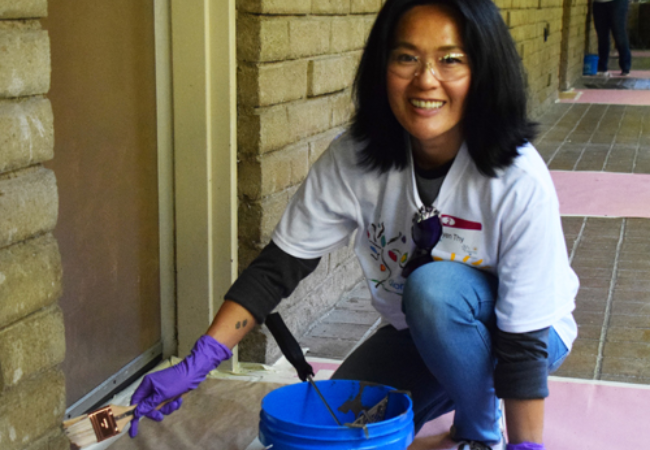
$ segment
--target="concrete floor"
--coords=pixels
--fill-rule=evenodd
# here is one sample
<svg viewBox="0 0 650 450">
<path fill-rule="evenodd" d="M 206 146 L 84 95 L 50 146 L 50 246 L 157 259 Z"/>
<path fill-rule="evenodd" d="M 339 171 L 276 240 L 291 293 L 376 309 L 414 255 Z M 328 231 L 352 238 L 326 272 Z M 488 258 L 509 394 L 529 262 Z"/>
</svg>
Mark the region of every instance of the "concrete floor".
<svg viewBox="0 0 650 450">
<path fill-rule="evenodd" d="M 579 217 L 563 217 L 564 232 L 573 267 L 582 281 L 575 314 L 579 327 L 579 336 L 569 357 L 556 375 L 588 379 L 650 384 L 650 244 L 650 219 Z M 643 106 L 557 103 L 540 120 L 540 133 L 535 145 L 551 170 L 580 171 L 600 171 L 650 174 L 650 105 Z M 301 345 L 311 348 L 308 355 L 341 360 L 379 326 L 379 316 L 369 304 L 369 294 L 363 283 L 349 292 L 300 339 Z"/>
</svg>

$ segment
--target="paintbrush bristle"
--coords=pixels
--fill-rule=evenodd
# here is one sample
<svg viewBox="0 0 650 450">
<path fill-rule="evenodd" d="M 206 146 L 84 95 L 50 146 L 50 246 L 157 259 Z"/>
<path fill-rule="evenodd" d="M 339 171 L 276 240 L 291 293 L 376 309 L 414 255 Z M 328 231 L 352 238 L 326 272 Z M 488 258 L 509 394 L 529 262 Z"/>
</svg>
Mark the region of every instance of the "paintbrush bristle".
<svg viewBox="0 0 650 450">
<path fill-rule="evenodd" d="M 87 414 L 76 419 L 74 423 L 66 422 L 69 424 L 64 423 L 64 431 L 70 442 L 80 448 L 99 442 L 98 440 L 90 418 Z"/>
<path fill-rule="evenodd" d="M 129 406 L 109 405 L 84 415 L 65 421 L 63 424 L 64 431 L 70 441 L 75 445 L 80 448 L 111 438 L 119 434 L 125 427 L 131 419 L 136 405 Z"/>
</svg>

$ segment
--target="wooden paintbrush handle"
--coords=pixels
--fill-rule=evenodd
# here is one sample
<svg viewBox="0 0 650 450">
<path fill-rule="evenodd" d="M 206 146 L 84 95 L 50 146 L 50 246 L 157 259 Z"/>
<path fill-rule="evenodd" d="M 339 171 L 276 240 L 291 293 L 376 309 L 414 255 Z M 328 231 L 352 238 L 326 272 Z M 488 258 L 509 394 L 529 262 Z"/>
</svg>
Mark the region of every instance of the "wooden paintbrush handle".
<svg viewBox="0 0 650 450">
<path fill-rule="evenodd" d="M 117 406 L 113 411 L 114 418 L 117 425 L 118 430 L 121 432 L 126 424 L 132 420 L 132 417 L 137 406 L 137 405 L 131 405 L 127 407 L 123 407 Z M 159 410 L 166 405 L 171 402 L 175 401 L 179 398 L 185 398 L 189 392 L 186 393 L 171 399 L 165 401 L 159 404 L 155 409 Z"/>
<path fill-rule="evenodd" d="M 108 406 L 116 422 L 124 422 L 125 418 L 127 423 L 133 414 L 137 405 L 124 406 L 111 404 Z M 90 414 L 94 413 L 99 410 L 96 410 L 89 413 L 64 421 L 63 424 L 64 429 L 68 428 L 77 423 L 88 418 Z M 164 406 L 169 403 L 176 400 L 178 397 L 164 401 L 157 406 L 155 410 L 160 410 Z M 184 398 L 188 393 L 184 393 L 179 398 Z M 107 408 L 105 407 L 100 409 Z"/>
<path fill-rule="evenodd" d="M 136 403 L 135 405 L 131 405 L 127 407 L 115 406 L 113 408 L 113 414 L 116 421 L 124 417 L 131 416 L 135 413 L 134 412 L 138 405 Z M 155 409 L 159 410 L 166 405 L 180 398 L 184 398 L 189 392 L 186 393 L 168 400 L 166 400 L 159 404 Z"/>
</svg>

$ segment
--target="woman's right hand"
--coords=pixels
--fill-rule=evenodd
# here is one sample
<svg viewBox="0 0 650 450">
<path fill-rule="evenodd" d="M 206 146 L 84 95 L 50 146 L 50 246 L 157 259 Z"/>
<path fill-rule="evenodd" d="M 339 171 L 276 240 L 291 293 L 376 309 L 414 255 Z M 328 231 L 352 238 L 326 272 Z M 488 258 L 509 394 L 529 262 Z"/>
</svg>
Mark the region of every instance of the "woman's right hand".
<svg viewBox="0 0 650 450">
<path fill-rule="evenodd" d="M 142 382 L 133 395 L 131 401 L 131 405 L 137 404 L 129 433 L 132 438 L 138 434 L 138 420 L 144 416 L 156 421 L 162 421 L 164 416 L 173 412 L 181 406 L 182 400 L 179 396 L 190 390 L 196 389 L 200 383 L 204 380 L 209 372 L 215 368 L 223 361 L 233 356 L 229 348 L 207 335 L 203 335 L 196 343 L 189 356 L 178 364 L 163 370 L 145 376 Z M 161 402 L 173 399 L 159 410 L 156 409 Z"/>
</svg>

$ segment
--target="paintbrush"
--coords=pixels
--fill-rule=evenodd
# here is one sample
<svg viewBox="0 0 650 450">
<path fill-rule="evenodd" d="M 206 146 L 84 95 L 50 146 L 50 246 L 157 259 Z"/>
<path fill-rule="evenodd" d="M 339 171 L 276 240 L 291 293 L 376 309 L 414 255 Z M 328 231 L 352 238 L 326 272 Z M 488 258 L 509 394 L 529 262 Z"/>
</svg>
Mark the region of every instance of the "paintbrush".
<svg viewBox="0 0 650 450">
<path fill-rule="evenodd" d="M 322 394 L 313 379 L 314 373 L 312 366 L 306 360 L 298 343 L 293 335 L 287 327 L 279 313 L 271 313 L 266 317 L 265 324 L 275 339 L 283 354 L 296 370 L 299 378 L 303 381 L 308 381 L 320 398 L 320 399 L 337 425 L 341 426 L 341 423 Z"/>
<path fill-rule="evenodd" d="M 70 442 L 79 448 L 103 441 L 121 433 L 125 427 L 132 419 L 136 405 L 124 406 L 110 404 L 106 406 L 91 412 L 63 422 L 63 429 Z M 160 409 L 166 404 L 177 399 L 175 398 L 161 403 L 156 409 Z M 185 393 L 180 397 L 185 397 Z"/>
<path fill-rule="evenodd" d="M 73 444 L 80 448 L 108 439 L 120 433 L 132 418 L 136 404 L 128 407 L 110 404 L 102 408 L 72 419 L 63 422 L 63 428 L 66 435 Z"/>
</svg>

